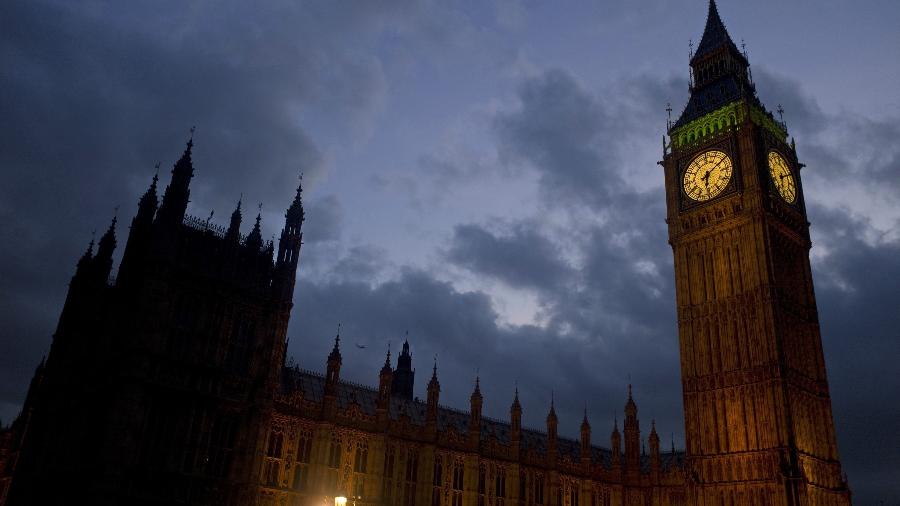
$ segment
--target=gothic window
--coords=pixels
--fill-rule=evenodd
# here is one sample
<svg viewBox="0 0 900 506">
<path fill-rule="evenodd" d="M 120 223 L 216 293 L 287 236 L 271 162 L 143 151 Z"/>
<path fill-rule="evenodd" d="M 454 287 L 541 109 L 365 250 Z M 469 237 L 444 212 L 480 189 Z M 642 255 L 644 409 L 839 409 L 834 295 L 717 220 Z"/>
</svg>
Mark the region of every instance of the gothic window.
<svg viewBox="0 0 900 506">
<path fill-rule="evenodd" d="M 354 459 L 353 496 L 357 498 L 362 498 L 365 494 L 365 475 L 367 471 L 368 453 L 368 443 L 365 441 L 359 441 L 356 445 Z"/>
<path fill-rule="evenodd" d="M 569 506 L 579 506 L 579 492 L 577 483 L 570 484 L 570 499 Z"/>
<path fill-rule="evenodd" d="M 293 488 L 297 491 L 307 491 L 309 484 L 309 475 L 310 471 L 309 467 L 310 461 L 312 441 L 312 433 L 308 430 L 301 430 L 299 434 L 297 443 L 296 460 L 294 467 Z"/>
<path fill-rule="evenodd" d="M 453 464 L 452 479 L 452 493 L 451 506 L 462 506 L 462 501 L 464 485 L 464 463 L 462 459 L 456 459 Z"/>
<path fill-rule="evenodd" d="M 298 437 L 296 457 L 298 462 L 306 464 L 310 463 L 311 450 L 312 446 L 312 433 L 308 430 L 301 430 Z"/>
<path fill-rule="evenodd" d="M 441 491 L 443 476 L 443 460 L 442 456 L 436 454 L 434 461 L 433 479 L 432 500 L 432 506 L 440 506 Z"/>
<path fill-rule="evenodd" d="M 385 504 L 393 504 L 394 476 L 394 470 L 396 457 L 394 445 L 388 445 L 385 452 L 384 468 L 383 470 L 384 478 L 382 495 L 384 499 Z"/>
<path fill-rule="evenodd" d="M 268 486 L 278 486 L 282 455 L 283 438 L 283 434 L 275 431 L 271 431 L 269 436 L 263 472 L 263 483 Z"/>
<path fill-rule="evenodd" d="M 339 435 L 333 432 L 329 446 L 326 475 L 326 479 L 323 492 L 327 495 L 335 494 L 338 484 L 339 469 L 341 462 L 342 441 Z"/>
<path fill-rule="evenodd" d="M 504 467 L 498 466 L 495 470 L 494 488 L 495 504 L 497 506 L 504 506 L 506 494 L 506 472 Z"/>
<path fill-rule="evenodd" d="M 486 502 L 486 490 L 487 470 L 485 464 L 480 464 L 478 473 L 478 506 L 485 506 Z"/>
<path fill-rule="evenodd" d="M 416 506 L 416 494 L 418 463 L 418 451 L 415 449 L 408 449 L 407 456 L 405 473 L 404 498 L 404 506 Z"/>
<path fill-rule="evenodd" d="M 519 477 L 519 500 L 520 504 L 525 504 L 526 500 L 527 487 L 526 474 L 523 470 Z"/>
<path fill-rule="evenodd" d="M 537 505 L 544 505 L 544 476 L 541 474 L 536 474 L 534 477 L 534 503 Z"/>
</svg>

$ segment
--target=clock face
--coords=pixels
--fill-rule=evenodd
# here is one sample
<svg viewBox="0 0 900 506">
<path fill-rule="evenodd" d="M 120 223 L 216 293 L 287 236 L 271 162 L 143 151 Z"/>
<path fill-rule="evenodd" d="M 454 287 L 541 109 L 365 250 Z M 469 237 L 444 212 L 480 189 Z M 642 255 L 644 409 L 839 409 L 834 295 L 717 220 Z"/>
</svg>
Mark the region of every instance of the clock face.
<svg viewBox="0 0 900 506">
<path fill-rule="evenodd" d="M 683 182 L 684 192 L 694 201 L 707 201 L 719 195 L 726 187 L 731 179 L 733 168 L 732 161 L 726 153 L 716 150 L 711 150 L 701 154 L 692 160 L 684 173 Z"/>
<path fill-rule="evenodd" d="M 778 153 L 774 151 L 770 151 L 768 155 L 768 163 L 770 175 L 778 192 L 785 201 L 789 203 L 795 203 L 797 195 L 796 187 L 793 175 L 786 160 Z"/>
</svg>

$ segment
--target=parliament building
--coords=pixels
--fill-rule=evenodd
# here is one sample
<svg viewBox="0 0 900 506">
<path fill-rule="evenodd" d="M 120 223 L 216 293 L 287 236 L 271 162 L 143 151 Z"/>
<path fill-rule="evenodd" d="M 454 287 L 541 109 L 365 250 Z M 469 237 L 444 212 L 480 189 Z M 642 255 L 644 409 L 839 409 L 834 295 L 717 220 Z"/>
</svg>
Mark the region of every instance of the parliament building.
<svg viewBox="0 0 900 506">
<path fill-rule="evenodd" d="M 809 259 L 810 242 L 800 163 L 785 126 L 758 99 L 746 54 L 735 46 L 711 0 L 703 37 L 691 57 L 691 96 L 678 120 L 669 122 L 661 166 L 665 181 L 669 238 L 674 257 L 686 448 L 664 448 L 652 422 L 644 449 L 637 405 L 629 386 L 622 423 L 597 434 L 584 418 L 578 440 L 561 437 L 552 401 L 542 431 L 523 428 L 518 392 L 510 392 L 509 417 L 502 421 L 482 416 L 482 396 L 477 381 L 466 410 L 442 406 L 438 365 L 432 367 L 424 402 L 413 396 L 415 375 L 408 341 L 394 363 L 389 351 L 381 368 L 372 363 L 372 386 L 343 381 L 340 334 L 327 357 L 302 357 L 305 364 L 322 363 L 318 371 L 302 370 L 285 361 L 286 337 L 300 255 L 304 217 L 301 188 L 288 206 L 278 244 L 261 238 L 260 216 L 244 236 L 240 202 L 225 228 L 186 214 L 194 171 L 191 138 L 159 200 L 156 176 L 136 207 L 115 279 L 111 278 L 117 221 L 78 260 L 48 356 L 38 365 L 19 418 L 0 434 L 0 505 L 329 505 L 341 502 L 361 506 L 492 506 L 849 505 L 850 492 L 839 461 Z"/>
</svg>

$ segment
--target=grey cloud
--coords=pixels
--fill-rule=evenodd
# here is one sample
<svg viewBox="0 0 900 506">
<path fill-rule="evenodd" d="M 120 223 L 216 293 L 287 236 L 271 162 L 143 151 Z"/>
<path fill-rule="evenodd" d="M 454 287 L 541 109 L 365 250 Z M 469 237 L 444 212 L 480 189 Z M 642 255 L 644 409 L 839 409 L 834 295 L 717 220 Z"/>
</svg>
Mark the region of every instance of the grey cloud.
<svg viewBox="0 0 900 506">
<path fill-rule="evenodd" d="M 366 281 L 314 282 L 300 279 L 295 298 L 296 306 L 303 309 L 303 324 L 292 323 L 290 351 L 301 367 L 322 371 L 338 323 L 342 321 L 342 333 L 344 365 L 341 372 L 347 379 L 373 385 L 389 340 L 396 349 L 408 330 L 417 374 L 416 395 L 423 396 L 433 356 L 437 354 L 439 377 L 442 383 L 442 403 L 466 408 L 476 370 L 480 373 L 486 415 L 506 419 L 515 381 L 519 383 L 527 425 L 542 429 L 549 404 L 550 393 L 554 390 L 563 433 L 576 437 L 584 402 L 588 403 L 597 443 L 604 444 L 607 440 L 614 412 L 621 412 L 625 399 L 626 375 L 616 365 L 621 356 L 606 352 L 594 341 L 563 337 L 538 327 L 501 325 L 489 297 L 481 292 L 462 292 L 420 270 L 406 269 L 395 279 L 373 285 Z M 637 399 L 645 420 L 655 415 L 661 430 L 679 433 L 681 425 L 677 393 L 660 389 L 653 371 L 642 371 L 635 367 L 634 372 Z M 363 351 L 348 343 L 367 344 Z"/>
<path fill-rule="evenodd" d="M 305 213 L 306 219 L 303 232 L 304 232 L 304 243 L 314 243 L 326 241 L 337 241 L 341 236 L 343 215 L 344 211 L 339 200 L 333 195 L 328 195 L 323 198 L 317 199 L 306 205 Z"/>
<path fill-rule="evenodd" d="M 500 140 L 500 153 L 512 164 L 525 162 L 538 169 L 541 175 L 541 188 L 549 194 L 551 199 L 559 200 L 562 205 L 575 194 L 593 204 L 603 206 L 622 184 L 620 177 L 610 167 L 612 160 L 603 156 L 613 151 L 610 136 L 611 131 L 603 109 L 575 80 L 572 75 L 561 70 L 552 70 L 527 80 L 520 86 L 518 94 L 520 105 L 519 109 L 499 114 L 495 121 L 495 128 Z"/>
<path fill-rule="evenodd" d="M 454 229 L 454 235 L 446 256 L 451 262 L 474 271 L 491 276 L 516 288 L 536 288 L 542 290 L 554 290 L 569 282 L 572 274 L 570 268 L 562 258 L 558 246 L 546 237 L 539 233 L 535 223 L 524 222 L 515 224 L 506 235 L 496 235 L 478 225 L 457 225 Z"/>
</svg>

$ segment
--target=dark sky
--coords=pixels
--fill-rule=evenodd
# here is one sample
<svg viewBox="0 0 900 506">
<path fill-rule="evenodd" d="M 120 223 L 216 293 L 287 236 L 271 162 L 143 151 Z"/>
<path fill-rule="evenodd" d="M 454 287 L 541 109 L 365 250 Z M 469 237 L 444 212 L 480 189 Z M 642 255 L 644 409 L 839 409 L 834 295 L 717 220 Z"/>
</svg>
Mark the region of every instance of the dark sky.
<svg viewBox="0 0 900 506">
<path fill-rule="evenodd" d="M 301 169 L 307 183 L 307 222 L 291 327 L 290 352 L 302 367 L 322 371 L 338 322 L 343 322 L 345 378 L 374 385 L 388 341 L 397 348 L 408 330 L 421 395 L 436 353 L 445 404 L 466 407 L 476 371 L 480 374 L 486 415 L 505 419 L 518 381 L 527 425 L 542 428 L 553 390 L 563 434 L 575 435 L 586 402 L 596 441 L 606 442 L 615 413 L 621 414 L 630 377 L 645 431 L 654 417 L 663 438 L 684 444 L 671 254 L 667 243 L 660 157 L 667 101 L 679 113 L 687 98 L 688 40 L 701 37 L 706 1 L 529 2 L 525 1 L 169 1 L 137 2 L 8 0 L 0 6 L 0 419 L 7 423 L 18 411 L 33 370 L 48 347 L 74 265 L 95 230 L 105 230 L 116 206 L 125 225 L 160 161 L 164 179 L 196 124 L 191 213 L 223 223 L 242 193 L 247 207 L 262 203 L 265 236 L 277 233 Z M 900 4 L 894 1 L 721 1 L 718 8 L 735 41 L 745 39 L 761 99 L 773 110 L 780 103 L 801 159 L 813 237 L 813 268 L 841 456 L 858 504 L 898 504 L 900 473 L 900 150 Z"/>
</svg>

